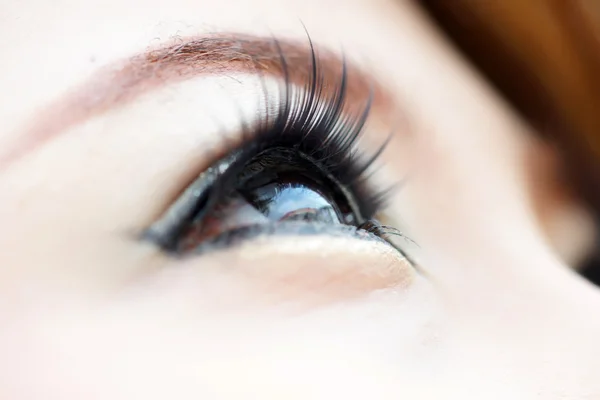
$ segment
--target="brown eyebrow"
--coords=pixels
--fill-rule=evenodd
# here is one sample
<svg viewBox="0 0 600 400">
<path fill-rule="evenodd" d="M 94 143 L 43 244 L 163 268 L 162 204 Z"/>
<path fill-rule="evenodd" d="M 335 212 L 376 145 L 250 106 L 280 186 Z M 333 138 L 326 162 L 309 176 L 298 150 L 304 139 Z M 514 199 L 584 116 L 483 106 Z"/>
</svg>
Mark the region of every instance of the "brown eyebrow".
<svg viewBox="0 0 600 400">
<path fill-rule="evenodd" d="M 71 90 L 35 116 L 35 121 L 20 135 L 19 140 L 8 153 L 0 154 L 0 168 L 15 161 L 71 127 L 121 104 L 131 101 L 141 94 L 167 84 L 182 81 L 205 74 L 226 74 L 240 72 L 252 72 L 282 77 L 286 71 L 291 82 L 302 82 L 311 72 L 311 59 L 315 51 L 310 40 L 303 41 L 281 40 L 272 38 L 229 33 L 231 34 L 215 34 L 192 38 L 178 39 L 178 43 L 162 46 L 148 50 L 127 60 L 105 67 L 85 82 Z M 391 103 L 389 95 L 371 78 L 355 67 L 347 64 L 348 73 L 355 78 L 348 81 L 347 93 L 349 98 L 357 97 L 363 98 L 371 92 L 373 96 L 373 110 L 381 110 L 383 106 Z M 318 49 L 318 62 L 324 76 L 336 76 L 340 73 L 343 62 L 337 54 L 328 50 Z M 281 60 L 283 55 L 289 68 L 284 71 Z"/>
</svg>

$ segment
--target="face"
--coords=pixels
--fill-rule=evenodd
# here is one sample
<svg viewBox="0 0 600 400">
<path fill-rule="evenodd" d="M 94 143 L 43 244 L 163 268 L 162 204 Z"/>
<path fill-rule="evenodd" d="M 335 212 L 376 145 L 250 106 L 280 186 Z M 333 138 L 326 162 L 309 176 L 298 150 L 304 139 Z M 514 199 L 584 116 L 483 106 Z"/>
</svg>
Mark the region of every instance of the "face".
<svg viewBox="0 0 600 400">
<path fill-rule="evenodd" d="M 569 268 L 584 256 L 594 239 L 589 216 L 562 181 L 559 159 L 457 55 L 413 3 L 396 1 L 186 0 L 100 0 L 48 2 L 31 0 L 3 4 L 0 76 L 0 296 L 0 397 L 7 399 L 300 399 L 365 398 L 472 399 L 594 398 L 600 395 L 599 370 L 600 293 Z"/>
</svg>

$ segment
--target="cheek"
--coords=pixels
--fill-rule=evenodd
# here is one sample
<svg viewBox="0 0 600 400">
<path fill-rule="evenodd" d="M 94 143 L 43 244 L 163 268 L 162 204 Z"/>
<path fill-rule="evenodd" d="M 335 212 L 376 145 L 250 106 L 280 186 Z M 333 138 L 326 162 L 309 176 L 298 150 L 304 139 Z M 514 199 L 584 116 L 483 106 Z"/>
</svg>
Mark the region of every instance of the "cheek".
<svg viewBox="0 0 600 400">
<path fill-rule="evenodd" d="M 236 300 L 233 305 L 213 302 L 211 298 L 236 299 L 236 290 L 247 290 L 247 285 L 224 278 L 197 285 L 193 294 L 191 285 L 164 280 L 134 285 L 109 299 L 74 297 L 59 302 L 49 298 L 45 305 L 14 318 L 2 333 L 0 371 L 8 383 L 0 385 L 1 398 L 113 398 L 120 394 L 126 398 L 214 398 L 215 394 L 247 397 L 253 393 L 261 398 L 311 398 L 310 392 L 326 393 L 334 388 L 348 396 L 357 391 L 383 398 L 410 384 L 410 377 L 423 381 L 419 373 L 411 370 L 418 358 L 431 359 L 438 345 L 436 341 L 442 324 L 441 311 L 430 286 L 423 278 L 415 277 L 409 286 L 368 291 L 331 302 L 298 306 L 298 292 L 291 301 L 266 304 L 259 300 L 251 307 L 241 308 Z M 291 387 L 297 387 L 298 393 L 289 393 Z"/>
</svg>

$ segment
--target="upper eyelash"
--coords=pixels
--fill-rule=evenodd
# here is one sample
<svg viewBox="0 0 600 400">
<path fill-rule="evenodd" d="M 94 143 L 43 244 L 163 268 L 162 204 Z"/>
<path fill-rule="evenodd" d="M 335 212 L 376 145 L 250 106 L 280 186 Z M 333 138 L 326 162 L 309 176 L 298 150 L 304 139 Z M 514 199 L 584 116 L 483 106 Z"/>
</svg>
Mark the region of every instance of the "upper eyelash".
<svg viewBox="0 0 600 400">
<path fill-rule="evenodd" d="M 356 202 L 351 207 L 358 215 L 357 227 L 365 224 L 384 207 L 393 187 L 376 192 L 369 185 L 367 171 L 379 157 L 389 142 L 391 134 L 374 153 L 366 157 L 359 151 L 357 143 L 362 134 L 371 110 L 373 95 L 372 89 L 362 107 L 353 113 L 348 110 L 347 93 L 349 76 L 345 57 L 341 62 L 339 79 L 334 83 L 326 81 L 319 64 L 319 56 L 309 36 L 310 47 L 309 74 L 302 88 L 295 88 L 291 80 L 286 55 L 275 38 L 273 42 L 280 56 L 279 64 L 284 77 L 277 96 L 270 96 L 263 79 L 265 110 L 276 110 L 274 114 L 267 112 L 254 125 L 242 119 L 243 135 L 242 144 L 235 150 L 202 173 L 166 213 L 167 218 L 163 218 L 144 233 L 144 237 L 150 238 L 166 249 L 173 248 L 178 234 L 183 227 L 178 225 L 177 220 L 187 220 L 196 216 L 202 207 L 205 214 L 231 189 L 231 181 L 250 159 L 262 151 L 275 145 L 292 148 L 313 158 L 323 170 L 345 193 L 348 200 Z M 324 86 L 332 84 L 335 89 L 327 92 Z M 272 104 L 274 98 L 279 100 L 277 104 Z"/>
<path fill-rule="evenodd" d="M 261 141 L 264 147 L 270 146 L 270 141 L 281 143 L 288 138 L 295 148 L 304 152 L 326 167 L 343 187 L 348 188 L 358 197 L 363 199 L 359 207 L 361 216 L 372 216 L 385 207 L 387 200 L 395 189 L 394 185 L 376 192 L 368 184 L 368 177 L 366 173 L 384 151 L 393 136 L 391 132 L 385 140 L 373 154 L 366 156 L 359 150 L 357 143 L 361 137 L 373 103 L 373 90 L 369 90 L 369 95 L 362 108 L 354 114 L 350 114 L 347 108 L 348 69 L 345 57 L 342 57 L 339 81 L 334 83 L 336 90 L 330 95 L 324 94 L 323 87 L 332 82 L 324 82 L 317 52 L 309 35 L 307 34 L 310 50 L 310 71 L 302 89 L 294 91 L 294 86 L 290 79 L 289 68 L 284 52 L 275 38 L 274 43 L 280 55 L 280 67 L 283 71 L 284 81 L 280 87 L 279 104 L 275 105 L 278 110 L 274 122 L 267 116 L 248 133 L 248 141 Z M 294 132 L 304 132 L 301 141 Z M 270 109 L 267 98 L 266 108 Z M 309 144 L 310 140 L 318 142 Z"/>
</svg>

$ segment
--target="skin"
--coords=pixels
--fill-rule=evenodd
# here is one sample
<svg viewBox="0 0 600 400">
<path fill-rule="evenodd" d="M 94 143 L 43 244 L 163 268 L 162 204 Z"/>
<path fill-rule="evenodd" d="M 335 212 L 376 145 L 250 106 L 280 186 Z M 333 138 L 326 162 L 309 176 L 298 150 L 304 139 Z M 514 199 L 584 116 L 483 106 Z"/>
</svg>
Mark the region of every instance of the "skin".
<svg viewBox="0 0 600 400">
<path fill-rule="evenodd" d="M 331 398 L 506 399 L 591 399 L 600 396 L 599 368 L 600 292 L 569 268 L 585 255 L 594 239 L 588 214 L 561 179 L 560 160 L 459 57 L 411 2 L 373 1 L 177 0 L 102 0 L 48 2 L 31 0 L 5 3 L 0 10 L 0 88 L 0 221 L 0 398 L 13 399 L 327 399 Z M 306 41 L 302 20 L 319 49 L 345 52 L 347 57 L 386 88 L 392 106 L 375 112 L 361 146 L 373 149 L 385 139 L 391 119 L 404 121 L 379 161 L 379 185 L 407 180 L 391 198 L 383 218 L 419 244 L 402 243 L 419 264 L 414 267 L 385 244 L 344 237 L 314 236 L 263 236 L 233 248 L 184 259 L 174 259 L 135 235 L 159 217 L 191 179 L 212 164 L 215 152 L 226 151 L 224 132 L 239 132 L 239 111 L 252 113 L 259 88 L 250 74 L 200 75 L 149 90 L 127 102 L 65 126 L 61 133 L 41 140 L 49 112 L 73 90 L 98 76 L 98 70 L 162 44 L 219 31 Z M 104 94 L 97 86 L 87 96 Z"/>
</svg>

